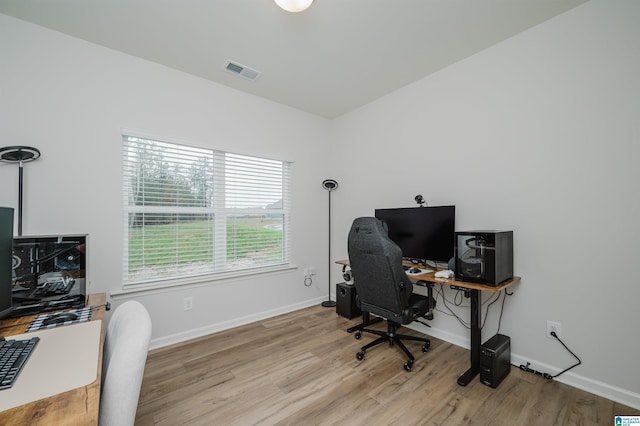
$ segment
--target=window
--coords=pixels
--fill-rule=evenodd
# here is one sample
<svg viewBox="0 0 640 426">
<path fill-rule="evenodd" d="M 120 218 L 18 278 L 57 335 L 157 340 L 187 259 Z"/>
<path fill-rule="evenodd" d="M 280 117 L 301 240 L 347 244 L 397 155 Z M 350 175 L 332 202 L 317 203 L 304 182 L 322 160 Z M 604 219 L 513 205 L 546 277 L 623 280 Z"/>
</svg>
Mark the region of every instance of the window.
<svg viewBox="0 0 640 426">
<path fill-rule="evenodd" d="M 123 135 L 124 188 L 124 286 L 128 287 L 157 281 L 211 274 L 231 274 L 289 265 L 289 166 L 288 162 L 193 147 L 133 136 Z"/>
</svg>

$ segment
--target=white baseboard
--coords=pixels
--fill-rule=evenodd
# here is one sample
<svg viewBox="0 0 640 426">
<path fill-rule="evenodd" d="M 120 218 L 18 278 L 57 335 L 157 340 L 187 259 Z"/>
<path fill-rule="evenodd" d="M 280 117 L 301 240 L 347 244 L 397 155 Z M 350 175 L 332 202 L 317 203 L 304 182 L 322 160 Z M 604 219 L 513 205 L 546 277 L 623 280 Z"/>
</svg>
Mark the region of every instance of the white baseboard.
<svg viewBox="0 0 640 426">
<path fill-rule="evenodd" d="M 232 320 L 209 325 L 199 328 L 151 340 L 148 348 L 151 350 L 183 342 L 189 340 L 236 327 L 254 322 L 315 305 L 319 305 L 322 301 L 326 300 L 326 296 L 317 298 L 271 310 L 261 312 Z"/>
<path fill-rule="evenodd" d="M 640 409 L 640 394 L 579 375 L 569 371 L 553 379 L 557 381 L 597 395 L 636 409 Z M 516 367 L 530 363 L 529 368 L 538 371 L 551 374 L 552 376 L 559 373 L 562 369 L 532 359 L 512 352 L 511 355 L 511 363 Z M 623 415 L 626 413 L 614 413 Z"/>
<path fill-rule="evenodd" d="M 640 394 L 585 377 L 569 371 L 554 379 L 554 380 L 619 403 L 636 409 L 640 409 Z M 450 333 L 440 329 L 426 327 L 417 323 L 413 323 L 408 327 L 425 334 L 448 342 L 467 349 L 470 349 L 470 340 L 468 336 L 462 336 Z M 511 355 L 511 364 L 517 368 L 521 365 L 525 365 L 530 362 L 529 368 L 538 371 L 551 374 L 552 376 L 563 370 L 561 369 L 512 352 Z M 626 413 L 615 413 L 623 415 Z"/>
</svg>

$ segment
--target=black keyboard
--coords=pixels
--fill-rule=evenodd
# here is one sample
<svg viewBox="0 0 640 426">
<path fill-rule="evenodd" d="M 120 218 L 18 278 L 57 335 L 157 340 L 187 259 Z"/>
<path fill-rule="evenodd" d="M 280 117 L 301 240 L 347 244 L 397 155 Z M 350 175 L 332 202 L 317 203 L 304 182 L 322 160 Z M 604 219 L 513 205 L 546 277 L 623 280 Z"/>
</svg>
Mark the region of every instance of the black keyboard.
<svg viewBox="0 0 640 426">
<path fill-rule="evenodd" d="M 11 388 L 26 362 L 39 340 L 39 337 L 34 337 L 30 339 L 20 340 L 6 340 L 0 337 L 0 390 Z"/>
</svg>

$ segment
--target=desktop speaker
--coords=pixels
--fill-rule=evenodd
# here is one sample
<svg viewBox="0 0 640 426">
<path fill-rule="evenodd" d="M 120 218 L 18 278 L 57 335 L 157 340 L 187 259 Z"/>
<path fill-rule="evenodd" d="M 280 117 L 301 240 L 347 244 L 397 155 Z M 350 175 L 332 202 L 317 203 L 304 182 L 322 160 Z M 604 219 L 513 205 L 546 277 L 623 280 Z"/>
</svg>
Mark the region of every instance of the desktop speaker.
<svg viewBox="0 0 640 426">
<path fill-rule="evenodd" d="M 455 233 L 455 280 L 481 283 L 494 287 L 513 277 L 513 231 L 469 231 Z"/>
<path fill-rule="evenodd" d="M 484 384 L 495 389 L 509 373 L 511 365 L 510 360 L 510 337 L 500 334 L 496 334 L 482 345 L 480 349 L 480 381 Z"/>
<path fill-rule="evenodd" d="M 361 315 L 361 311 L 356 304 L 356 290 L 355 286 L 344 283 L 336 284 L 336 313 L 341 316 L 350 319 Z"/>
</svg>

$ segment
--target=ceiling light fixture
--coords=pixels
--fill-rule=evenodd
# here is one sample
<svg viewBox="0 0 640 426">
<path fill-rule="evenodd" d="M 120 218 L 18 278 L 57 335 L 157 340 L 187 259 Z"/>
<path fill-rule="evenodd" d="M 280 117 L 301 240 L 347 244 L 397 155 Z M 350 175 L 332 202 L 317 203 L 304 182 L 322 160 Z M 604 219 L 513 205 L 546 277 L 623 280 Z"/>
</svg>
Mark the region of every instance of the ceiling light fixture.
<svg viewBox="0 0 640 426">
<path fill-rule="evenodd" d="M 278 6 L 286 11 L 291 12 L 300 12 L 305 10 L 312 4 L 314 0 L 274 0 Z"/>
</svg>

